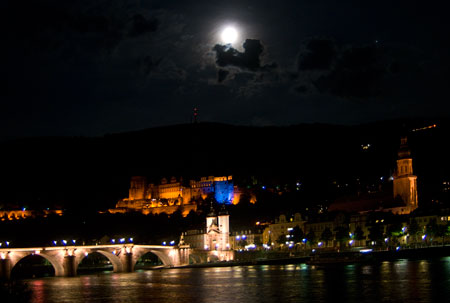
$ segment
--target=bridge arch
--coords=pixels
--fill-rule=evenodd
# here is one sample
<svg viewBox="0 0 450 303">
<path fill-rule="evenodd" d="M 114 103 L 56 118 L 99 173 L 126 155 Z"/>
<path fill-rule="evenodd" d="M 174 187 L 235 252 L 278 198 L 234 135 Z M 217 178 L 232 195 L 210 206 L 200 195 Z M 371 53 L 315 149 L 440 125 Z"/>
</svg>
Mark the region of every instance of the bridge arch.
<svg viewBox="0 0 450 303">
<path fill-rule="evenodd" d="M 60 257 L 59 254 L 55 254 L 44 252 L 35 253 L 29 252 L 24 252 L 20 253 L 15 253 L 11 256 L 10 257 L 11 263 L 10 268 L 11 272 L 19 262 L 27 257 L 34 255 L 37 255 L 47 260 L 53 267 L 55 274 L 55 276 L 63 276 L 64 274 L 64 268 L 62 263 L 59 257 Z"/>
<path fill-rule="evenodd" d="M 201 257 L 202 256 L 200 256 L 196 254 L 190 254 L 189 257 L 189 264 L 196 264 L 203 263 L 203 261 Z"/>
<path fill-rule="evenodd" d="M 150 253 L 151 253 L 157 256 L 164 266 L 169 267 L 173 266 L 172 260 L 171 260 L 169 255 L 166 253 L 158 250 L 141 248 L 135 248 L 133 252 L 132 264 L 132 268 L 133 268 L 137 265 L 136 264 L 145 254 Z"/>
<path fill-rule="evenodd" d="M 113 252 L 115 252 L 114 250 L 92 249 L 87 249 L 85 250 L 77 250 L 76 255 L 76 268 L 77 270 L 79 266 L 83 260 L 84 259 L 90 254 L 96 253 L 100 254 L 108 259 L 111 263 L 113 267 L 113 272 L 122 272 L 124 268 L 122 262 L 118 256 Z"/>
<path fill-rule="evenodd" d="M 155 255 L 155 251 L 153 251 L 147 250 L 149 251 L 141 252 L 139 253 L 134 256 L 132 262 L 133 270 L 140 269 L 141 269 L 139 266 L 140 262 L 144 263 L 150 259 L 152 268 L 154 266 L 163 266 L 167 267 L 168 266 L 172 266 L 169 264 L 165 264 L 161 258 L 161 257 L 156 254 Z M 146 263 L 147 265 L 150 263 Z"/>
</svg>

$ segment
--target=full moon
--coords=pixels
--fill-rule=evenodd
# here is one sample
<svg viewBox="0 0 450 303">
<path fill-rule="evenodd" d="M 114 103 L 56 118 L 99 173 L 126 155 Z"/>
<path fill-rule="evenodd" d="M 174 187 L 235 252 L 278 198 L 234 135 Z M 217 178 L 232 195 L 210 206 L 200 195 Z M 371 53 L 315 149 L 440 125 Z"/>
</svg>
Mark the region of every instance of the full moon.
<svg viewBox="0 0 450 303">
<path fill-rule="evenodd" d="M 238 33 L 236 29 L 232 27 L 226 27 L 222 32 L 221 37 L 223 42 L 227 44 L 231 44 L 235 42 L 236 41 L 238 37 Z"/>
</svg>

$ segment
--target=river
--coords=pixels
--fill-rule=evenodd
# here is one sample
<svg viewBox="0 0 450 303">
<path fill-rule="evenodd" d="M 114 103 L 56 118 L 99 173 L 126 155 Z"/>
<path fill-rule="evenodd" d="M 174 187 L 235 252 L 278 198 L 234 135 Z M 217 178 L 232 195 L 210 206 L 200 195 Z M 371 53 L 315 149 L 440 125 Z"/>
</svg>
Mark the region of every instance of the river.
<svg viewBox="0 0 450 303">
<path fill-rule="evenodd" d="M 87 302 L 193 302 L 198 303 L 211 302 L 351 302 L 444 302 L 450 298 L 450 257 L 425 260 L 400 260 L 380 262 L 373 264 L 364 264 L 317 266 L 303 264 L 220 267 L 153 270 L 117 274 L 113 273 L 80 276 L 72 278 L 53 277 L 25 280 L 32 292 L 32 302 L 38 303 Z"/>
</svg>

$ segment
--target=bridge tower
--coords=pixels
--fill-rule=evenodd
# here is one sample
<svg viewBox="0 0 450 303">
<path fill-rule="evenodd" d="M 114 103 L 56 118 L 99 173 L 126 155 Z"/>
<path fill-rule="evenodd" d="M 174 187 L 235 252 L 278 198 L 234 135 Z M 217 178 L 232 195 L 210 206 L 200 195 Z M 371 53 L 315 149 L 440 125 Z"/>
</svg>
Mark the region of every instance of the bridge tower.
<svg viewBox="0 0 450 303">
<path fill-rule="evenodd" d="M 225 205 L 223 204 L 218 216 L 218 225 L 220 234 L 219 241 L 219 246 L 221 250 L 227 250 L 230 248 L 229 241 L 229 215 L 226 209 L 225 210 Z"/>
</svg>

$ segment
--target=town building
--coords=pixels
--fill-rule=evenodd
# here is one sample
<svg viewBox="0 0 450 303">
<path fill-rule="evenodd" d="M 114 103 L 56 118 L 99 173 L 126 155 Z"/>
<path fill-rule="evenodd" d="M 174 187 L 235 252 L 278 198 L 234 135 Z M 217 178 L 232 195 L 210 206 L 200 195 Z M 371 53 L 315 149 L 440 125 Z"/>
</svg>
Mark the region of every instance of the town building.
<svg viewBox="0 0 450 303">
<path fill-rule="evenodd" d="M 294 216 L 287 219 L 285 214 L 280 215 L 279 218 L 275 219 L 275 222 L 266 227 L 263 233 L 263 244 L 274 247 L 287 246 L 293 245 L 293 241 L 291 241 L 290 236 L 291 233 L 296 226 L 303 230 L 306 222 L 302 217 L 300 213 L 295 213 Z"/>
<path fill-rule="evenodd" d="M 264 226 L 257 225 L 256 227 L 248 228 L 243 230 L 233 231 L 230 236 L 230 243 L 231 249 L 236 250 L 249 250 L 260 249 L 265 246 L 263 242 L 263 238 Z"/>
</svg>

